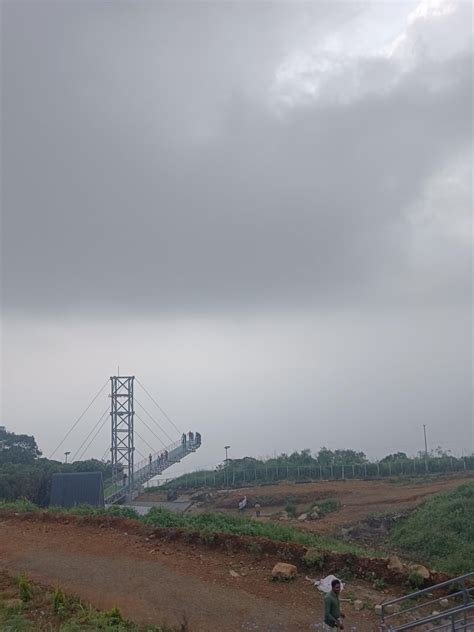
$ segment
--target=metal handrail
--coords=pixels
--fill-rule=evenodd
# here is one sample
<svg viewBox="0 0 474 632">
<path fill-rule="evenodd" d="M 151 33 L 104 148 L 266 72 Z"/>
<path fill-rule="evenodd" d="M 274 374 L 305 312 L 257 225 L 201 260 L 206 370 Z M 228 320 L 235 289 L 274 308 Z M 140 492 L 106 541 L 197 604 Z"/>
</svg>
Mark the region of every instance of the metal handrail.
<svg viewBox="0 0 474 632">
<path fill-rule="evenodd" d="M 123 485 L 116 489 L 117 483 L 116 479 L 111 478 L 104 482 L 105 500 L 106 504 L 112 504 L 136 490 L 141 484 L 162 473 L 164 470 L 178 462 L 186 455 L 196 451 L 200 447 L 201 443 L 187 438 L 186 441 L 179 440 L 173 443 L 154 455 L 152 455 L 152 460 L 146 459 L 139 462 L 134 468 L 133 479 L 128 481 L 127 485 Z M 114 488 L 112 493 L 107 494 L 107 489 Z M 165 452 L 167 452 L 167 458 L 164 459 Z"/>
<path fill-rule="evenodd" d="M 468 611 L 472 610 L 474 615 L 474 603 L 466 605 L 463 605 L 441 613 L 429 615 L 421 620 L 415 621 L 392 628 L 392 632 L 402 632 L 416 628 L 422 625 L 434 623 L 443 619 L 450 619 L 449 623 L 443 623 L 442 625 L 435 628 L 431 628 L 431 632 L 435 632 L 437 630 L 446 630 L 447 625 L 451 624 L 451 630 L 459 630 L 464 628 L 456 627 L 455 627 L 457 623 L 463 623 L 463 626 L 467 625 L 468 621 L 455 620 L 456 615 L 460 614 L 462 615 L 466 615 Z"/>
<path fill-rule="evenodd" d="M 439 602 L 440 598 L 428 601 L 405 610 L 392 613 L 387 612 L 387 608 L 400 604 L 409 600 L 415 600 L 424 595 L 433 593 L 433 592 L 459 583 L 462 589 L 445 597 L 447 598 L 455 598 L 462 595 L 463 603 L 461 606 L 456 606 L 439 614 L 423 616 L 415 621 L 389 628 L 392 632 L 412 629 L 426 623 L 451 617 L 452 621 L 452 631 L 455 625 L 454 616 L 458 613 L 474 609 L 474 603 L 471 599 L 471 593 L 474 589 L 467 586 L 467 583 L 474 581 L 474 572 L 472 572 L 452 579 L 398 598 L 387 601 L 381 604 L 381 615 L 382 623 L 401 615 L 406 615 L 418 611 L 429 606 Z"/>
</svg>

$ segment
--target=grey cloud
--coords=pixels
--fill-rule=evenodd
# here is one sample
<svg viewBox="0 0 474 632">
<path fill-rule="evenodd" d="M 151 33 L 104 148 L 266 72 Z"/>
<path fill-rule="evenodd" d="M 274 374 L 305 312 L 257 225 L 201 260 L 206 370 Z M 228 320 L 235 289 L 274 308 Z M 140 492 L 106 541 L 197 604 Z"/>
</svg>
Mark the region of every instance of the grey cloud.
<svg viewBox="0 0 474 632">
<path fill-rule="evenodd" d="M 472 63 L 469 51 L 452 58 L 422 62 L 403 74 L 391 90 L 380 93 L 376 89 L 346 103 L 312 102 L 276 114 L 259 91 L 285 50 L 280 14 L 266 36 L 260 31 L 271 10 L 220 12 L 212 5 L 207 16 L 189 5 L 184 12 L 170 8 L 155 14 L 128 9 L 116 15 L 101 9 L 78 12 L 77 7 L 31 8 L 22 11 L 34 13 L 24 25 L 14 10 L 5 46 L 4 149 L 4 298 L 6 307 L 32 310 L 157 311 L 296 304 L 343 304 L 359 296 L 376 297 L 385 292 L 386 278 L 406 277 L 422 291 L 426 272 L 409 269 L 411 226 L 404 211 L 422 194 L 427 179 L 460 156 L 468 155 L 472 134 Z M 451 270 L 440 294 L 460 278 L 456 299 L 465 298 L 469 282 L 469 252 L 453 258 Z M 395 72 L 394 61 L 358 60 L 358 76 Z M 253 67 L 252 60 L 262 42 L 270 48 Z M 256 25 L 248 25 L 249 16 L 257 16 Z"/>
</svg>

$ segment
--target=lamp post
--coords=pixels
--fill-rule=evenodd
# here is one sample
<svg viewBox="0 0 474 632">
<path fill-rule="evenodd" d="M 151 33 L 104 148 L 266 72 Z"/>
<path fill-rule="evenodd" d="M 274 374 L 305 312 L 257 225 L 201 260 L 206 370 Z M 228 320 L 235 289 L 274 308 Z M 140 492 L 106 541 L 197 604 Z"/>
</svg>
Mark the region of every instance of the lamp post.
<svg viewBox="0 0 474 632">
<path fill-rule="evenodd" d="M 231 446 L 227 445 L 228 446 L 224 446 L 225 452 L 225 461 L 226 479 L 226 483 L 227 489 L 229 486 L 228 467 L 228 450 L 229 450 Z"/>
<path fill-rule="evenodd" d="M 68 461 L 68 456 L 71 452 L 69 451 L 67 451 L 64 453 L 65 457 L 65 462 L 67 465 Z"/>
<path fill-rule="evenodd" d="M 428 470 L 428 456 L 427 443 L 426 428 L 426 424 L 423 424 L 424 434 L 425 454 L 425 467 L 426 473 Z"/>
</svg>

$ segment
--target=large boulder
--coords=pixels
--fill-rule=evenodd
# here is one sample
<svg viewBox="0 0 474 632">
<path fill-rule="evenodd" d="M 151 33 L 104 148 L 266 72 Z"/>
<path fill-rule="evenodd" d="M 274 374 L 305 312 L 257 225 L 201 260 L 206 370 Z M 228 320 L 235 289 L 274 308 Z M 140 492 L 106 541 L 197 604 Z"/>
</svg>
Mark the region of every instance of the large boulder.
<svg viewBox="0 0 474 632">
<path fill-rule="evenodd" d="M 363 609 L 364 608 L 364 604 L 360 599 L 356 599 L 353 603 L 354 609 L 357 611 L 359 611 Z"/>
<path fill-rule="evenodd" d="M 297 574 L 297 567 L 291 564 L 279 562 L 274 567 L 272 570 L 272 578 L 276 580 L 290 580 L 295 578 Z"/>
<path fill-rule="evenodd" d="M 414 564 L 410 565 L 410 571 L 419 575 L 424 579 L 429 579 L 430 577 L 430 571 L 424 566 L 420 564 Z"/>
<path fill-rule="evenodd" d="M 387 569 L 391 570 L 402 571 L 403 569 L 403 565 L 399 558 L 396 556 L 391 556 L 389 559 L 387 566 Z"/>
</svg>

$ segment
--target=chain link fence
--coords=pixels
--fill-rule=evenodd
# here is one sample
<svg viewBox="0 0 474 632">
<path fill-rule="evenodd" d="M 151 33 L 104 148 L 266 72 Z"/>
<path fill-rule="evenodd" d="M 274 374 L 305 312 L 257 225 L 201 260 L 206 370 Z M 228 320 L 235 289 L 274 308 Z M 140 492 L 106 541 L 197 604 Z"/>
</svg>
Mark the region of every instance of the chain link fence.
<svg viewBox="0 0 474 632">
<path fill-rule="evenodd" d="M 256 485 L 272 484 L 282 481 L 292 481 L 298 483 L 317 481 L 348 480 L 370 480 L 374 479 L 411 477 L 435 474 L 446 474 L 468 472 L 474 475 L 474 456 L 460 458 L 450 457 L 446 458 L 418 459 L 399 461 L 341 465 L 274 465 L 270 466 L 262 465 L 244 468 L 224 467 L 214 471 L 198 471 L 162 481 L 162 486 L 182 489 L 199 487 L 234 488 Z"/>
</svg>

